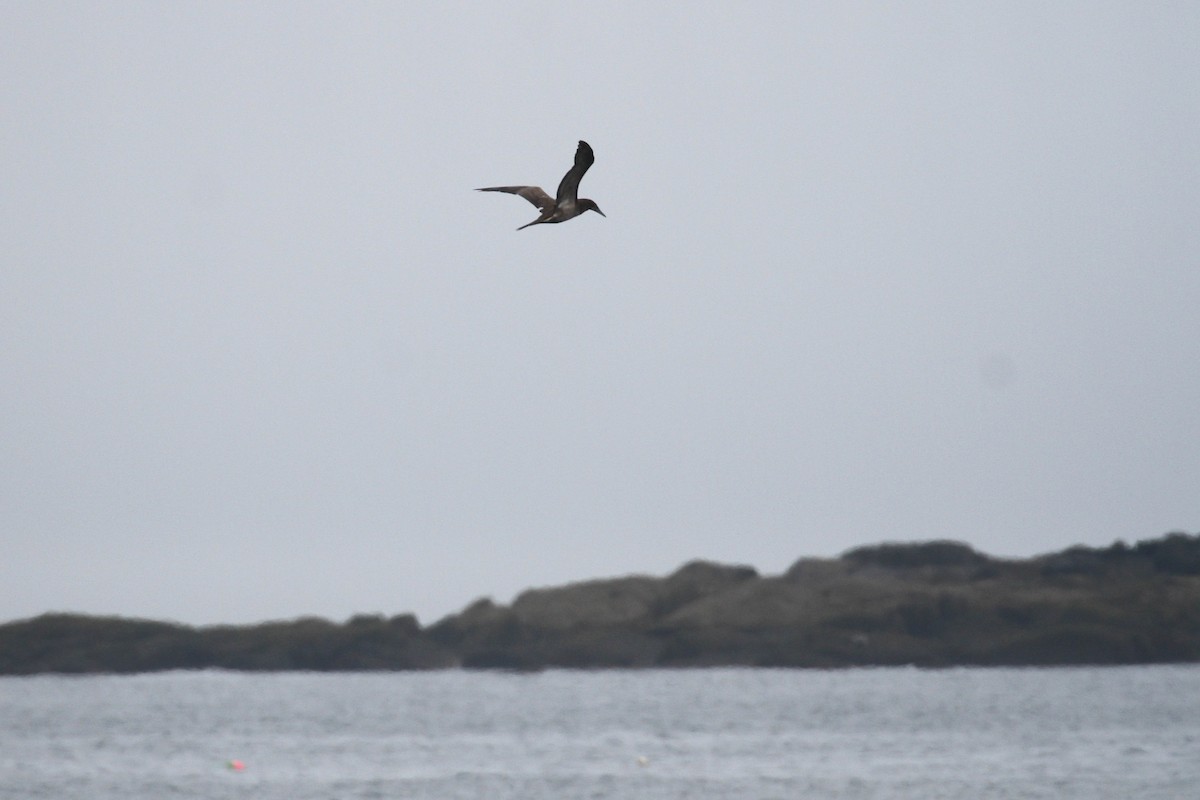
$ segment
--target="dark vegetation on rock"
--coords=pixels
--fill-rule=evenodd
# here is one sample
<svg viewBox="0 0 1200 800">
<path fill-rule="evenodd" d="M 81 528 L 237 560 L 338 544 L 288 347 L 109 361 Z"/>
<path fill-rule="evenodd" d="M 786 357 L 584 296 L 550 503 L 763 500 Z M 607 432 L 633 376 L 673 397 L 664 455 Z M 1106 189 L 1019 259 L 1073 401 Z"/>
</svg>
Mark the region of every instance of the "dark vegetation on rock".
<svg viewBox="0 0 1200 800">
<path fill-rule="evenodd" d="M 667 577 L 629 576 L 525 591 L 508 607 L 484 598 L 424 629 L 413 616 L 360 615 L 341 624 L 314 618 L 240 626 L 193 627 L 163 622 L 54 613 L 0 625 L 0 674 L 130 672 L 210 668 L 245 670 L 412 670 L 457 667 L 495 669 L 740 666 L 817 667 L 914 664 L 919 666 L 1122 664 L 1200 661 L 1200 536 L 1174 532 L 1162 538 L 1101 548 L 1078 547 L 1026 560 L 996 559 L 957 542 L 888 543 L 852 549 L 837 559 L 801 559 L 780 576 L 762 576 L 751 568 L 693 561 Z"/>
</svg>

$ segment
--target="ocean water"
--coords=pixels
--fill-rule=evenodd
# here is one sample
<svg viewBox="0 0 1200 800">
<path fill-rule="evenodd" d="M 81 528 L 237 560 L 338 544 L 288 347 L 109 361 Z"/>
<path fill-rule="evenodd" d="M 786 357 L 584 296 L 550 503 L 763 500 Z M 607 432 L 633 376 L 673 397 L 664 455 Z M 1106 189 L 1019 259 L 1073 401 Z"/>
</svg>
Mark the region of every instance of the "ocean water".
<svg viewBox="0 0 1200 800">
<path fill-rule="evenodd" d="M 561 800 L 565 798 L 727 798 L 731 800 L 821 798 L 1200 798 L 1200 665 L 1091 669 L 553 671 L 531 674 L 462 672 L 353 674 L 185 672 L 132 676 L 0 678 L 0 799 L 9 800 L 240 798 L 271 800 L 398 798 Z"/>
</svg>

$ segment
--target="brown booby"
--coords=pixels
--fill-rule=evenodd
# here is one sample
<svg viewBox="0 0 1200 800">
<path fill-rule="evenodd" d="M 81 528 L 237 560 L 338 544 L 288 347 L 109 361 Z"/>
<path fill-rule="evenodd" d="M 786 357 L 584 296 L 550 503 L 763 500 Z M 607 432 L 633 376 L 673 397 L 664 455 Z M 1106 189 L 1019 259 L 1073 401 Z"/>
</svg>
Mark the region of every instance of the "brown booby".
<svg viewBox="0 0 1200 800">
<path fill-rule="evenodd" d="M 591 210 L 606 216 L 592 200 L 578 197 L 578 189 L 581 179 L 594 162 L 594 154 L 587 142 L 580 140 L 576 152 L 574 165 L 563 177 L 558 187 L 556 198 L 551 198 L 538 186 L 508 186 L 481 188 L 476 191 L 506 192 L 525 198 L 541 211 L 539 218 L 516 229 L 520 230 L 536 224 L 551 223 L 558 223 L 577 217 L 586 211 Z"/>
</svg>

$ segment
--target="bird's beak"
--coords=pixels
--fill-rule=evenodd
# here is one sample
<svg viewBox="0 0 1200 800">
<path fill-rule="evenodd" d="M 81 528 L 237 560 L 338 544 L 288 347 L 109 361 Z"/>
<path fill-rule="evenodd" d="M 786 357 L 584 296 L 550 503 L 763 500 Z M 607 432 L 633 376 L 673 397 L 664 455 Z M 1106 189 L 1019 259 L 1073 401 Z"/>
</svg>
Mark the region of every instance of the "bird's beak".
<svg viewBox="0 0 1200 800">
<path fill-rule="evenodd" d="M 606 216 L 598 207 L 594 210 L 596 210 L 596 212 L 602 214 L 600 215 L 606 217 Z"/>
</svg>

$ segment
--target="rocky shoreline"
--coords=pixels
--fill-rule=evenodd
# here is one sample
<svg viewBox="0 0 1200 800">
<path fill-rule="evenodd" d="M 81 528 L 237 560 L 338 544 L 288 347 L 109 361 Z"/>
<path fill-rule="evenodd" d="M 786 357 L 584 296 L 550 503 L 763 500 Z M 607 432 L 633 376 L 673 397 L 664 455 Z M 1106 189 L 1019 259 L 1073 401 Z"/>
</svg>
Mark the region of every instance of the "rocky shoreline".
<svg viewBox="0 0 1200 800">
<path fill-rule="evenodd" d="M 763 576 L 751 567 L 692 561 L 666 577 L 628 576 L 525 591 L 506 607 L 485 598 L 425 628 L 412 616 L 360 615 L 342 623 L 313 618 L 240 626 L 193 627 L 164 622 L 54 613 L 0 625 L 0 674 L 148 672 L 173 669 L 294 670 L 344 671 L 371 670 L 705 667 L 720 666 L 823 668 L 910 664 L 919 666 L 1132 664 L 1200 661 L 1200 535 L 1174 533 L 1131 546 L 1118 542 L 1105 549 L 1078 547 L 1025 560 L 998 559 L 950 541 L 858 547 L 835 559 L 802 558 L 781 575 Z"/>
</svg>

